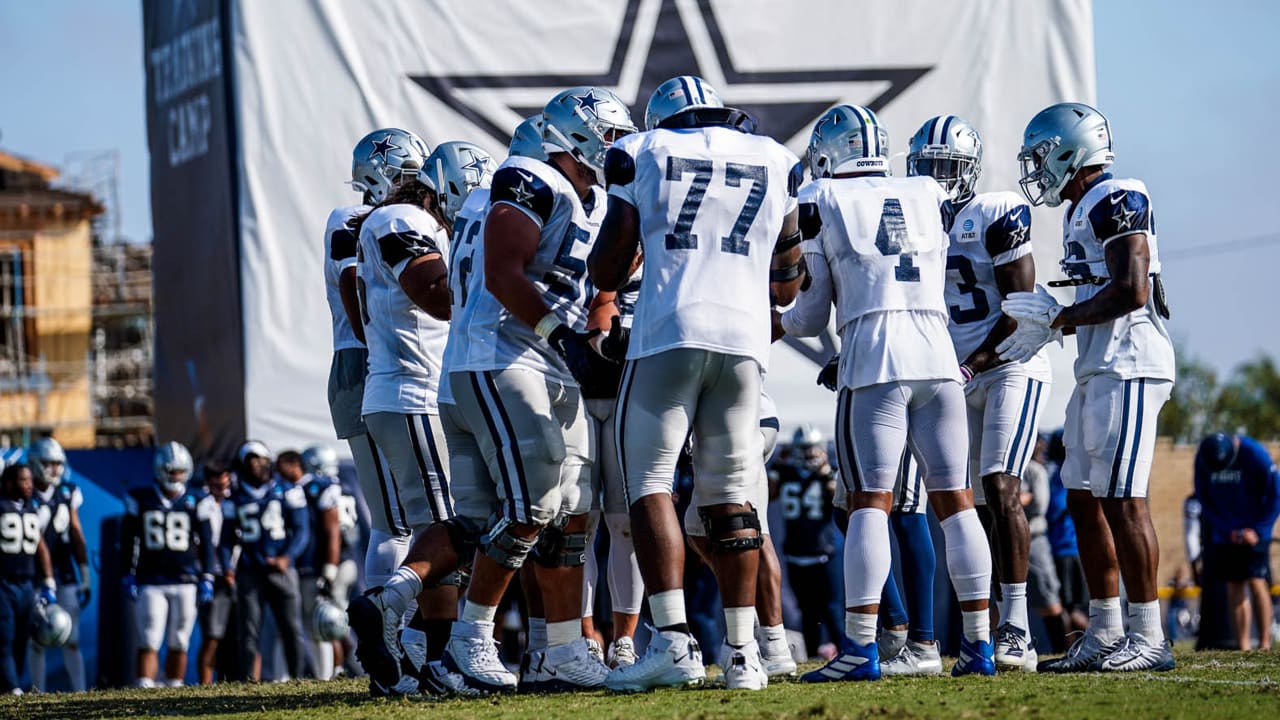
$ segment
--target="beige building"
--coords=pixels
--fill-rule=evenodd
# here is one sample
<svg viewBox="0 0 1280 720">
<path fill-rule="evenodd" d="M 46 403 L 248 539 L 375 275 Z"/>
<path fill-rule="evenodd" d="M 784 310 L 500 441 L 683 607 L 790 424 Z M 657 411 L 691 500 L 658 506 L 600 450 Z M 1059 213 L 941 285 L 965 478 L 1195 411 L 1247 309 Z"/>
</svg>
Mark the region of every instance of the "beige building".
<svg viewBox="0 0 1280 720">
<path fill-rule="evenodd" d="M 96 440 L 90 384 L 90 339 L 93 320 L 91 220 L 104 209 L 92 196 L 51 187 L 58 173 L 54 168 L 0 151 L 0 443 L 18 445 L 50 432 L 67 448 L 92 447 Z"/>
</svg>

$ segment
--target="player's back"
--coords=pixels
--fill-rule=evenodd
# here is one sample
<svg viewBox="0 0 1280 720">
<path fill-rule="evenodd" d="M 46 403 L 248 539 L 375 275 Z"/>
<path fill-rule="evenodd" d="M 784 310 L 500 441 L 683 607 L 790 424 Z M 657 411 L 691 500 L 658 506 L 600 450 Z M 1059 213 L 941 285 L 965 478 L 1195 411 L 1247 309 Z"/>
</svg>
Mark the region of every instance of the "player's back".
<svg viewBox="0 0 1280 720">
<path fill-rule="evenodd" d="M 1116 179 L 1105 173 L 1064 215 L 1064 273 L 1083 284 L 1077 284 L 1075 302 L 1089 300 L 1106 286 L 1109 274 L 1106 264 L 1106 245 L 1113 240 L 1140 232 L 1146 234 L 1149 257 L 1149 274 L 1154 278 L 1161 270 L 1152 205 L 1144 183 L 1133 179 Z M 1109 322 L 1078 326 L 1077 331 L 1078 354 L 1075 366 L 1077 379 L 1104 373 L 1127 379 L 1146 377 L 1173 381 L 1175 374 L 1174 351 L 1165 320 L 1157 310 L 1157 292 L 1153 286 L 1145 306 Z"/>
<path fill-rule="evenodd" d="M 830 270 L 836 308 L 836 325 L 842 337 L 842 355 L 852 360 L 841 363 L 841 383 L 851 389 L 884 382 L 958 378 L 953 347 L 947 327 L 948 315 L 944 293 L 948 237 L 943 225 L 942 204 L 947 196 L 931 177 L 861 176 L 819 179 L 803 192 L 806 236 L 816 241 Z"/>
<path fill-rule="evenodd" d="M 611 148 L 610 193 L 632 204 L 638 212 L 645 268 L 633 323 L 628 358 L 640 358 L 674 348 L 695 348 L 754 358 L 764 368 L 768 361 L 769 268 L 784 219 L 795 207 L 800 175 L 796 156 L 771 138 L 747 134 L 729 127 L 715 126 L 676 130 L 661 129 L 622 138 Z"/>
<path fill-rule="evenodd" d="M 434 318 L 414 303 L 399 284 L 400 275 L 411 261 L 425 254 L 439 252 L 447 263 L 449 250 L 447 234 L 435 219 L 422 208 L 406 204 L 382 206 L 371 212 L 361 227 L 358 251 L 359 294 L 369 356 L 369 373 L 366 379 L 363 412 L 367 414 L 374 412 L 422 413 L 434 410 L 443 353 L 448 333 L 448 323 Z"/>
<path fill-rule="evenodd" d="M 335 208 L 328 217 L 325 230 L 323 262 L 327 301 L 331 315 L 333 346 L 334 351 L 365 347 L 356 337 L 352 329 L 343 304 L 339 288 L 340 276 L 344 270 L 356 264 L 358 238 L 354 229 L 353 222 L 357 217 L 368 212 L 370 208 L 363 205 Z"/>
</svg>

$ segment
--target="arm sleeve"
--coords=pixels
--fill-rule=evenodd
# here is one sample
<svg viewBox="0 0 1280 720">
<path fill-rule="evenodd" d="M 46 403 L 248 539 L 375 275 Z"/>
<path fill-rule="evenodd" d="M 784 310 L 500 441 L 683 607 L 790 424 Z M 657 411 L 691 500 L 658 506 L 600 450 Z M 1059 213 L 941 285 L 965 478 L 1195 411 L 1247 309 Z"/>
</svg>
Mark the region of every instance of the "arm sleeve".
<svg viewBox="0 0 1280 720">
<path fill-rule="evenodd" d="M 377 238 L 382 257 L 391 269 L 394 276 L 398 279 L 413 259 L 432 254 L 440 254 L 441 250 L 435 238 L 431 234 L 423 235 L 418 229 L 405 226 L 393 226 L 392 231 Z"/>
<path fill-rule="evenodd" d="M 1137 233 L 1148 233 L 1152 225 L 1152 215 L 1150 201 L 1142 191 L 1121 189 L 1109 193 L 1105 199 L 1099 200 L 1089 212 L 1089 218 L 1095 238 L 1103 246 L 1117 238 Z"/>
<path fill-rule="evenodd" d="M 1019 204 L 1001 216 L 987 228 L 984 238 L 984 245 L 994 265 L 1005 265 L 1032 253 L 1031 236 L 1031 215 L 1029 205 Z"/>
<path fill-rule="evenodd" d="M 541 228 L 550 218 L 554 209 L 555 198 L 554 193 L 547 183 L 526 169 L 514 166 L 507 166 L 499 169 L 493 177 L 490 193 L 490 203 L 491 207 L 503 202 L 520 210 Z"/>
<path fill-rule="evenodd" d="M 814 337 L 827 327 L 834 295 L 831 274 L 826 258 L 815 240 L 807 240 L 802 243 L 802 252 L 805 258 L 810 280 L 809 287 L 800 293 L 793 307 L 782 315 L 781 323 L 787 334 L 797 337 Z"/>
</svg>

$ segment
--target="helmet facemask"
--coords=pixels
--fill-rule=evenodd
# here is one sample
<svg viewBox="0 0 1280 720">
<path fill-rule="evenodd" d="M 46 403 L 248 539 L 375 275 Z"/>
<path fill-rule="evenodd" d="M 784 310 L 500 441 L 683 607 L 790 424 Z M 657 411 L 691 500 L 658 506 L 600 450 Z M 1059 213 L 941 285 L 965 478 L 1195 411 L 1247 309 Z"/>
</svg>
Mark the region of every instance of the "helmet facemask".
<svg viewBox="0 0 1280 720">
<path fill-rule="evenodd" d="M 934 178 L 942 187 L 953 203 L 960 204 L 972 198 L 980 172 L 980 166 L 977 159 L 971 155 L 958 152 L 947 146 L 930 146 L 907 157 L 907 175 L 912 176 L 929 176 Z"/>
<path fill-rule="evenodd" d="M 1080 152 L 1064 151 L 1061 158 L 1054 160 L 1050 159 L 1060 146 L 1060 139 L 1056 137 L 1044 139 L 1029 148 L 1024 147 L 1017 157 L 1022 169 L 1019 184 L 1024 194 L 1033 206 L 1045 205 L 1055 208 L 1062 203 L 1061 192 L 1074 173 L 1063 171 L 1070 169 L 1075 158 Z M 1054 172 L 1053 166 L 1060 168 L 1060 172 Z"/>
<path fill-rule="evenodd" d="M 587 88 L 582 96 L 573 94 L 577 89 L 566 91 L 552 101 L 544 112 L 543 145 L 548 145 L 570 154 L 575 160 L 593 171 L 598 184 L 604 185 L 604 167 L 605 155 L 614 141 L 637 130 L 630 120 L 629 111 L 612 93 L 595 88 Z M 576 103 L 569 111 L 574 121 L 567 122 L 553 118 L 549 113 L 562 117 L 566 102 Z M 625 122 L 617 122 L 604 118 L 596 109 L 595 105 L 604 105 L 603 110 Z M 605 93 L 598 97 L 597 92 Z M 589 105 L 591 112 L 586 112 Z"/>
</svg>

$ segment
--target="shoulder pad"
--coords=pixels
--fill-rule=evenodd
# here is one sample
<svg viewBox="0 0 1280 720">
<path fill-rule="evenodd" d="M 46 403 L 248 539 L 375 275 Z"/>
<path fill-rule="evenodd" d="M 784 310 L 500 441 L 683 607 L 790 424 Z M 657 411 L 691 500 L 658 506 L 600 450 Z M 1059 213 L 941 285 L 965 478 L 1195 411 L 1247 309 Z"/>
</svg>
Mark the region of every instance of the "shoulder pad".
<svg viewBox="0 0 1280 720">
<path fill-rule="evenodd" d="M 549 221 L 554 207 L 554 191 L 545 181 L 528 170 L 513 166 L 501 167 L 495 174 L 490 188 L 490 200 L 491 206 L 501 202 L 506 202 L 522 207 L 529 211 L 544 224 Z"/>
<path fill-rule="evenodd" d="M 993 259 L 1031 241 L 1031 218 L 1030 207 L 1026 204 L 1018 204 L 993 221 L 986 230 L 984 238 L 985 249 Z"/>
<path fill-rule="evenodd" d="M 788 195 L 791 197 L 797 197 L 804 178 L 802 163 L 796 162 L 788 173 Z"/>
<path fill-rule="evenodd" d="M 340 261 L 355 257 L 358 239 L 350 223 L 346 224 L 333 230 L 330 239 L 330 260 Z"/>
<path fill-rule="evenodd" d="M 803 238 L 807 240 L 812 239 L 818 235 L 821 230 L 822 223 L 816 203 L 803 203 L 799 205 L 799 226 Z"/>
<path fill-rule="evenodd" d="M 306 504 L 306 498 L 301 488 L 294 486 L 284 490 L 283 494 L 286 504 L 293 508 L 304 507 Z"/>
<path fill-rule="evenodd" d="M 1097 201 L 1089 212 L 1089 219 L 1096 239 L 1103 243 L 1112 238 L 1122 235 L 1138 232 L 1149 232 L 1151 224 L 1151 212 L 1149 199 L 1145 194 L 1137 190 L 1116 189 Z"/>
<path fill-rule="evenodd" d="M 628 185 L 635 179 L 635 162 L 630 154 L 618 147 L 611 147 L 606 154 L 604 168 L 606 187 L 611 187 L 615 185 Z"/>
</svg>

